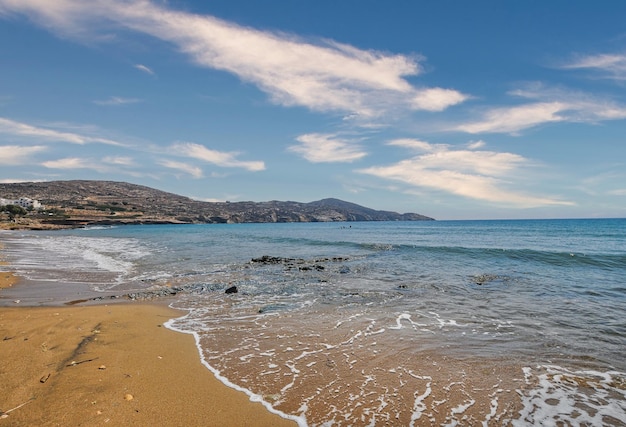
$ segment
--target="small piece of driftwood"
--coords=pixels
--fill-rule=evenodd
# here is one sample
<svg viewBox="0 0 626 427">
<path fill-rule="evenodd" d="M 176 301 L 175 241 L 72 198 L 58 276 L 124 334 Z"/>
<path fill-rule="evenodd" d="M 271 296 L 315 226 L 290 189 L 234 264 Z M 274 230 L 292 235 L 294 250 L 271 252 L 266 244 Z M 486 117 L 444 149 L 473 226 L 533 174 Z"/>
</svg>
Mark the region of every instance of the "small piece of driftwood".
<svg viewBox="0 0 626 427">
<path fill-rule="evenodd" d="M 67 367 L 74 366 L 84 363 L 90 362 L 98 359 L 98 357 L 94 358 L 80 361 L 73 361 L 69 364 L 65 366 Z"/>
</svg>

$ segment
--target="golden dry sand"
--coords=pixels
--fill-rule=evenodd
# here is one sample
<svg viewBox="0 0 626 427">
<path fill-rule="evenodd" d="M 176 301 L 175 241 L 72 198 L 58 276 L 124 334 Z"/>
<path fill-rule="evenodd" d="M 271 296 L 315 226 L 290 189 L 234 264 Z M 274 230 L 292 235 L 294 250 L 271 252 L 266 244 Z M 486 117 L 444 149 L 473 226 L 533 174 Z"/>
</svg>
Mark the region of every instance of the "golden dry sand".
<svg viewBox="0 0 626 427">
<path fill-rule="evenodd" d="M 89 306 L 0 308 L 0 426 L 170 426 L 279 426 L 296 424 L 269 413 L 261 404 L 251 402 L 246 395 L 224 386 L 202 365 L 192 336 L 171 331 L 161 325 L 181 313 L 163 305 L 155 304 L 115 304 Z"/>
</svg>

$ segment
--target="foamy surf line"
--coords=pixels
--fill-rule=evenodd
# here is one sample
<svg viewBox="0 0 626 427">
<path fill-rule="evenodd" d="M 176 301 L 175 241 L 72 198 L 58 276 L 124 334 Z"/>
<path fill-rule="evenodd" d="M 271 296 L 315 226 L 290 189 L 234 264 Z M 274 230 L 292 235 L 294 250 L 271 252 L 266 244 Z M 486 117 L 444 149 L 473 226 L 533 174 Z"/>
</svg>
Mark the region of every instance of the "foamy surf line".
<svg viewBox="0 0 626 427">
<path fill-rule="evenodd" d="M 141 263 L 152 255 L 152 248 L 137 239 L 129 237 L 98 237 L 52 234 L 6 232 L 3 241 L 5 245 L 5 255 L 12 268 L 22 277 L 30 282 L 63 284 L 70 283 L 78 286 L 82 284 L 89 292 L 104 292 L 134 288 L 143 289 L 154 283 L 154 274 L 139 267 Z M 166 272 L 155 272 L 164 277 Z"/>
<path fill-rule="evenodd" d="M 257 402 L 262 404 L 268 411 L 281 417 L 296 422 L 301 427 L 307 427 L 308 425 L 306 418 L 285 413 L 274 408 L 271 404 L 264 400 L 262 396 L 253 392 L 248 389 L 235 384 L 222 375 L 220 371 L 207 362 L 200 344 L 200 337 L 196 332 L 183 330 L 173 326 L 174 322 L 183 320 L 190 315 L 190 310 L 187 314 L 179 318 L 171 319 L 164 323 L 165 327 L 173 331 L 181 333 L 191 334 L 194 338 L 201 362 L 217 379 L 225 385 L 231 388 L 244 393 L 248 396 L 251 402 Z"/>
<path fill-rule="evenodd" d="M 618 371 L 575 370 L 553 365 L 516 366 L 504 360 L 487 359 L 455 360 L 444 352 L 419 352 L 412 362 L 392 361 L 389 366 L 365 361 L 354 355 L 353 350 L 377 346 L 375 341 L 385 334 L 385 328 L 378 328 L 370 318 L 364 330 L 352 330 L 350 335 L 332 344 L 319 342 L 315 349 L 310 342 L 298 347 L 290 342 L 281 348 L 278 344 L 282 338 L 278 333 L 267 348 L 253 345 L 254 349 L 233 347 L 223 348 L 218 340 L 207 349 L 206 335 L 211 329 L 191 309 L 185 316 L 170 320 L 166 326 L 174 331 L 193 334 L 202 363 L 224 384 L 249 396 L 251 401 L 262 403 L 269 411 L 303 426 L 348 425 L 374 425 L 397 422 L 403 425 L 419 426 L 425 423 L 450 426 L 463 425 L 554 425 L 558 424 L 623 426 L 625 418 L 626 374 Z M 399 332 L 398 324 L 408 324 L 419 330 L 426 325 L 412 321 L 409 315 L 401 315 L 386 329 Z M 285 371 L 288 378 L 287 383 L 275 381 L 274 393 L 258 382 L 267 381 L 272 374 L 285 378 Z M 324 362 L 333 364 L 332 370 L 338 377 L 315 376 L 311 371 L 324 368 Z M 227 355 L 238 363 L 225 364 L 220 360 Z M 224 325 L 226 329 L 213 332 L 219 334 L 237 330 Z M 257 330 L 258 337 L 274 335 L 266 331 Z M 346 325 L 342 322 L 337 322 L 333 330 Z M 287 404 L 288 412 L 275 407 Z M 248 376 L 241 376 L 240 369 L 248 370 Z M 295 332 L 295 325 L 291 322 L 287 327 Z M 352 316 L 346 323 L 364 316 Z M 385 389 L 394 382 L 396 389 Z M 325 331 L 321 330 L 319 335 L 328 338 Z M 278 322 L 285 323 L 289 319 L 281 318 Z M 270 317 L 260 316 L 266 323 Z M 264 323 L 262 329 L 272 327 Z"/>
<path fill-rule="evenodd" d="M 533 368 L 527 367 L 523 369 L 526 383 L 530 388 L 521 393 L 523 408 L 520 412 L 520 418 L 513 422 L 513 426 L 520 427 L 528 425 L 554 425 L 574 423 L 581 425 L 590 425 L 594 426 L 605 425 L 626 425 L 626 373 L 617 371 L 602 372 L 590 370 L 573 370 L 553 365 L 544 365 Z"/>
</svg>

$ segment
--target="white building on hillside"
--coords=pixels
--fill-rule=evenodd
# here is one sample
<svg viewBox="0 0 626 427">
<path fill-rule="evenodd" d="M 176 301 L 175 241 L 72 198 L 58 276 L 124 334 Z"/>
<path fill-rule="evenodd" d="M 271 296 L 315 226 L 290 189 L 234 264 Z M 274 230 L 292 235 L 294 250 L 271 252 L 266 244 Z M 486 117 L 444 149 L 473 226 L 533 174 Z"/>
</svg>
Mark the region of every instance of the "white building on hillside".
<svg viewBox="0 0 626 427">
<path fill-rule="evenodd" d="M 22 197 L 14 200 L 5 199 L 0 197 L 0 206 L 5 205 L 14 205 L 19 206 L 26 209 L 32 208 L 33 209 L 42 209 L 43 207 L 41 203 L 37 200 L 31 199 L 26 197 Z"/>
</svg>

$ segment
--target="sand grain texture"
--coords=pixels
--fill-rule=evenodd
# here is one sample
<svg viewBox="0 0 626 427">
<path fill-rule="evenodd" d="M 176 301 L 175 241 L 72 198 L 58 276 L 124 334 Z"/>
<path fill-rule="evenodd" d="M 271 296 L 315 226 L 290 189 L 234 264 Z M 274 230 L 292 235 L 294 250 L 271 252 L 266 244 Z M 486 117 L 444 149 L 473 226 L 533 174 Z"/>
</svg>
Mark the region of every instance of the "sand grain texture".
<svg viewBox="0 0 626 427">
<path fill-rule="evenodd" d="M 0 308 L 0 409 L 5 415 L 0 421 L 0 426 L 93 426 L 97 425 L 176 426 L 275 426 L 296 424 L 269 413 L 261 404 L 251 402 L 246 395 L 224 386 L 202 365 L 192 336 L 172 331 L 162 326 L 165 321 L 182 313 L 159 304 L 116 304 L 91 306 Z"/>
</svg>

